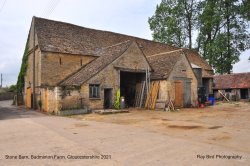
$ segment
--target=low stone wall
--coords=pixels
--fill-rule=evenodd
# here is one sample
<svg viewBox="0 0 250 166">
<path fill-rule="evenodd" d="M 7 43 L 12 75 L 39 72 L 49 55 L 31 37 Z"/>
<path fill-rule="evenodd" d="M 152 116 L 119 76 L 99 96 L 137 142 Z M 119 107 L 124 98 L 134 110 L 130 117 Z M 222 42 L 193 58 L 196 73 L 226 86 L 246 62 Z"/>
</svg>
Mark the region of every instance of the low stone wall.
<svg viewBox="0 0 250 166">
<path fill-rule="evenodd" d="M 14 99 L 14 97 L 15 93 L 9 92 L 1 94 L 0 95 L 0 101 L 5 100 L 10 100 Z"/>
<path fill-rule="evenodd" d="M 82 109 L 68 110 L 63 110 L 58 112 L 57 115 L 64 116 L 73 115 L 82 114 L 86 114 L 91 112 L 89 110 L 85 108 L 86 109 Z"/>
</svg>

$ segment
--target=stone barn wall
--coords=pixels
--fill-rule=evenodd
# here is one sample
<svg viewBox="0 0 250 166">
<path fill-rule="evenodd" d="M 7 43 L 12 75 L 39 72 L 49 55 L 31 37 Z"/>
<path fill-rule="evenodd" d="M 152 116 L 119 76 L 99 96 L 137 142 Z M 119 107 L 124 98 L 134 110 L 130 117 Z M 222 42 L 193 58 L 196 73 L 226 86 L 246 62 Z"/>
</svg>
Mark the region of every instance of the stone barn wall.
<svg viewBox="0 0 250 166">
<path fill-rule="evenodd" d="M 41 74 L 42 84 L 45 85 L 49 85 L 53 86 L 57 84 L 57 83 L 65 78 L 82 67 L 84 65 L 96 58 L 97 57 L 91 56 L 73 55 L 69 54 L 53 53 L 43 52 L 42 55 L 42 64 L 41 68 L 42 73 Z"/>
<path fill-rule="evenodd" d="M 185 55 L 182 55 L 180 59 L 175 65 L 172 71 L 167 80 L 162 80 L 160 83 L 159 96 L 157 102 L 158 108 L 162 108 L 167 99 L 168 100 L 169 100 L 168 96 L 170 97 L 173 102 L 175 99 L 175 84 L 174 82 L 180 78 L 187 78 L 191 79 L 191 102 L 193 106 L 196 106 L 197 102 L 197 85 L 198 85 L 196 77 Z M 185 90 L 185 88 L 182 89 Z"/>
</svg>

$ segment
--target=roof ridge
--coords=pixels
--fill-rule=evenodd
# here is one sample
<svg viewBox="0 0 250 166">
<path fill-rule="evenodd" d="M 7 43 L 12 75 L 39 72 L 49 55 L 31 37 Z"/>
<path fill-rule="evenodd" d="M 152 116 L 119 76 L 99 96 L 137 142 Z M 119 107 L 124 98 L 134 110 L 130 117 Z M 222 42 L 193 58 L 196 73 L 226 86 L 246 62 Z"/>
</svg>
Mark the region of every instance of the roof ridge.
<svg viewBox="0 0 250 166">
<path fill-rule="evenodd" d="M 224 76 L 237 75 L 246 74 L 250 74 L 250 72 L 244 72 L 240 73 L 235 73 L 225 74 L 221 74 L 215 75 L 213 75 L 218 77 L 219 76 Z"/>
<path fill-rule="evenodd" d="M 97 54 L 101 54 L 103 50 L 104 51 L 107 49 L 111 48 L 124 44 L 131 42 L 132 44 L 132 41 L 131 40 L 127 40 L 122 42 L 121 42 L 105 47 L 103 47 L 99 48 L 96 52 L 95 50 L 95 55 L 96 55 L 100 57 L 101 56 Z"/>
<path fill-rule="evenodd" d="M 171 51 L 158 53 L 153 55 L 147 56 L 148 58 L 160 55 L 163 55 L 172 53 L 180 51 L 183 51 L 182 47 L 181 49 Z"/>
<path fill-rule="evenodd" d="M 131 42 L 131 40 L 125 40 L 127 41 L 120 42 L 106 47 L 102 47 L 102 49 L 106 49 L 120 45 L 126 43 Z"/>
<path fill-rule="evenodd" d="M 121 35 L 134 38 L 143 40 L 152 42 L 157 43 L 162 45 L 166 45 L 173 48 L 178 49 L 181 47 L 174 46 L 166 43 L 162 43 L 157 41 L 147 39 L 135 36 L 125 34 L 117 32 L 106 30 L 97 29 L 93 28 L 87 27 L 80 25 L 75 24 L 62 21 L 54 20 L 45 18 L 39 17 L 34 16 L 35 19 L 40 19 L 54 22 L 61 23 L 73 26 L 76 26 L 80 28 L 83 28 L 91 30 L 106 32 L 115 34 L 120 35 Z"/>
</svg>

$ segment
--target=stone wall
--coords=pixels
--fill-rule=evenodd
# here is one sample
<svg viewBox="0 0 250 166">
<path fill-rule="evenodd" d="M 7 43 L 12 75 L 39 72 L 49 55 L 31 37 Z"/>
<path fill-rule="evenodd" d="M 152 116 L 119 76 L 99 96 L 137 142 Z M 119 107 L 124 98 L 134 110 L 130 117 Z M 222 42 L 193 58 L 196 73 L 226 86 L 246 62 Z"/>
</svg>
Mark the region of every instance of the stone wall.
<svg viewBox="0 0 250 166">
<path fill-rule="evenodd" d="M 107 88 L 112 88 L 112 93 L 113 101 L 115 101 L 115 98 L 117 91 L 120 87 L 120 70 L 122 70 L 127 69 L 132 71 L 141 70 L 145 70 L 148 66 L 147 60 L 144 56 L 141 51 L 135 43 L 133 43 L 128 49 L 126 52 L 113 62 L 109 65 L 106 67 L 96 75 L 90 79 L 85 83 L 81 86 L 81 93 L 84 97 L 84 103 L 89 107 L 87 108 L 96 109 L 102 109 L 103 107 L 104 93 L 104 89 Z M 89 84 L 100 84 L 100 98 L 96 99 L 93 99 L 89 98 Z"/>
<path fill-rule="evenodd" d="M 37 34 L 35 34 L 35 84 L 36 96 L 37 102 L 44 99 L 42 99 L 43 92 L 44 90 L 40 88 L 46 86 L 54 86 L 60 81 L 75 71 L 76 71 L 84 65 L 96 58 L 97 57 L 92 56 L 76 55 L 47 52 L 41 52 L 41 51 L 38 45 Z M 34 30 L 33 26 L 34 22 L 32 20 L 32 22 L 29 34 L 28 42 L 29 52 L 27 65 L 26 76 L 25 74 L 24 96 L 25 106 L 26 104 L 26 94 L 27 96 L 26 88 L 31 87 L 33 93 L 33 60 L 34 34 Z"/>
<path fill-rule="evenodd" d="M 191 79 L 191 102 L 193 106 L 196 106 L 197 96 L 197 80 L 195 75 L 185 55 L 182 55 L 180 59 L 177 62 L 172 70 L 172 71 L 167 80 L 162 80 L 160 83 L 159 95 L 158 100 L 159 102 L 169 100 L 168 98 L 170 97 L 173 102 L 175 99 L 175 81 L 180 79 L 181 78 L 187 78 Z M 185 88 L 182 89 L 185 91 Z"/>
<path fill-rule="evenodd" d="M 44 100 L 44 89 L 41 88 L 41 86 L 53 86 L 73 72 L 77 70 L 84 65 L 96 58 L 93 56 L 85 56 L 79 55 L 63 54 L 46 52 L 42 52 L 38 46 L 37 35 L 35 35 L 35 42 L 36 46 L 35 53 L 35 77 L 36 95 L 37 105 L 39 100 Z M 28 45 L 29 45 L 29 53 L 28 58 L 27 69 L 25 77 L 24 94 L 24 100 L 26 103 L 26 94 L 27 96 L 26 89 L 30 86 L 33 90 L 33 52 L 32 52 L 34 40 L 34 36 L 33 21 L 30 29 Z M 49 92 L 50 102 L 49 110 L 51 111 L 56 110 L 54 102 L 54 98 L 55 96 L 54 91 L 50 90 Z M 61 59 L 61 65 L 60 62 L 60 57 Z"/>
<path fill-rule="evenodd" d="M 193 68 L 193 71 L 197 79 L 197 85 L 198 87 L 202 87 L 202 69 L 200 68 Z"/>
<path fill-rule="evenodd" d="M 78 109 L 83 108 L 83 105 L 81 105 L 81 98 L 82 98 L 80 94 L 80 89 L 78 90 L 79 89 L 74 89 L 72 90 L 62 90 L 61 93 L 61 109 L 64 110 Z"/>
<path fill-rule="evenodd" d="M 42 70 L 41 76 L 42 84 L 45 85 L 55 86 L 56 84 L 68 76 L 79 69 L 84 65 L 85 65 L 97 57 L 91 56 L 74 55 L 57 53 L 46 52 L 42 52 Z"/>
<path fill-rule="evenodd" d="M 24 89 L 24 100 L 26 106 L 26 97 L 27 93 L 26 91 L 28 87 L 31 87 L 33 93 L 33 60 L 34 56 L 33 53 L 30 53 L 28 56 L 27 68 L 26 73 L 24 79 L 24 84 L 25 82 Z M 35 51 L 35 83 L 36 89 L 35 87 L 36 93 L 36 95 L 39 97 L 38 95 L 40 94 L 40 90 L 39 88 L 41 84 L 41 52 L 39 48 L 38 47 Z"/>
<path fill-rule="evenodd" d="M 46 111 L 45 106 L 45 95 L 47 89 L 48 92 L 48 96 L 47 100 L 48 104 L 48 108 L 47 112 L 51 113 L 55 113 L 55 114 L 59 111 L 60 111 L 62 107 L 61 102 L 61 89 L 58 87 L 49 87 L 45 88 L 40 88 L 40 95 L 36 97 L 41 100 L 42 104 L 42 110 L 45 111 Z"/>
</svg>

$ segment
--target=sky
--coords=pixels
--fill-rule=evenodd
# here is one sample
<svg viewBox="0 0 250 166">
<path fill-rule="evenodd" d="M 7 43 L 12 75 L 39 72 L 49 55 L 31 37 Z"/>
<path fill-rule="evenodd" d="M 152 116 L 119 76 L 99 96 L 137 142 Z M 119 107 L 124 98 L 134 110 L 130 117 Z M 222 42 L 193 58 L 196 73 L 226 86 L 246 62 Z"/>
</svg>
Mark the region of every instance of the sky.
<svg viewBox="0 0 250 166">
<path fill-rule="evenodd" d="M 149 28 L 148 19 L 150 17 L 154 14 L 157 4 L 159 4 L 161 0 L 0 0 L 0 73 L 3 73 L 3 86 L 14 84 L 16 83 L 21 64 L 23 53 L 31 22 L 33 16 L 41 17 L 70 23 L 85 27 L 116 32 L 152 40 L 152 33 Z M 240 61 L 233 66 L 233 73 L 246 72 L 250 72 L 250 62 L 247 60 L 250 55 L 250 50 L 249 50 L 242 53 L 240 57 Z"/>
</svg>

